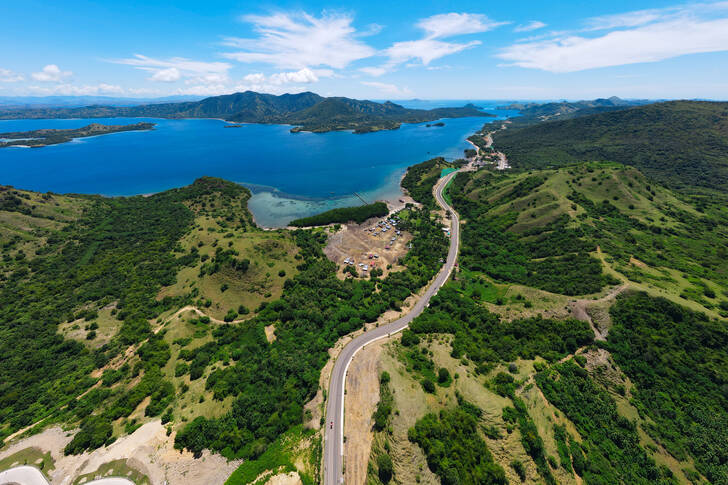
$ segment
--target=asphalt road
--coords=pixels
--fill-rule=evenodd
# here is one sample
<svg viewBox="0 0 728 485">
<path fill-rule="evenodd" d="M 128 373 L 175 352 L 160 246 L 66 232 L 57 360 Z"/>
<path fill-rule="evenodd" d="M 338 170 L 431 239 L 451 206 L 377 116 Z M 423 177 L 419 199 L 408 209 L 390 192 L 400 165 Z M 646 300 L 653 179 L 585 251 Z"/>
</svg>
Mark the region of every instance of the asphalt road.
<svg viewBox="0 0 728 485">
<path fill-rule="evenodd" d="M 49 483 L 39 469 L 33 466 L 29 466 L 25 465 L 16 467 L 6 471 L 0 472 L 0 485 L 12 484 L 27 485 L 49 485 Z M 87 482 L 87 485 L 134 485 L 133 481 L 120 477 L 110 477 Z"/>
<path fill-rule="evenodd" d="M 343 483 L 343 427 L 345 379 L 348 367 L 353 357 L 361 348 L 374 341 L 385 338 L 406 328 L 414 318 L 420 315 L 428 304 L 431 298 L 448 279 L 455 265 L 459 247 L 459 221 L 457 213 L 447 204 L 442 196 L 442 190 L 458 172 L 452 172 L 439 180 L 435 190 L 435 196 L 438 204 L 451 214 L 451 234 L 449 252 L 445 263 L 433 282 L 418 301 L 410 312 L 392 323 L 380 326 L 357 337 L 346 345 L 335 362 L 331 377 L 328 395 L 324 439 L 325 448 L 324 453 L 324 485 L 338 485 Z"/>
</svg>

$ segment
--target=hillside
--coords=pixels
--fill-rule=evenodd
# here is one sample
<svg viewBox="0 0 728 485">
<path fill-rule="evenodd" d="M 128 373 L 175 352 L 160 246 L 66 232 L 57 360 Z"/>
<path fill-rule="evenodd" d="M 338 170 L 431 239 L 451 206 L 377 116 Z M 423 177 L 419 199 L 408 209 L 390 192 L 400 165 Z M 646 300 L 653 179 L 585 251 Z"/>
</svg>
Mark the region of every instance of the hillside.
<svg viewBox="0 0 728 485">
<path fill-rule="evenodd" d="M 636 168 L 614 163 L 581 163 L 562 168 L 511 173 L 483 170 L 458 174 L 446 193 L 460 214 L 462 225 L 460 267 L 400 339 L 388 343 L 381 352 L 379 398 L 372 419 L 374 433 L 366 483 L 385 484 L 392 477 L 398 483 L 451 483 L 598 484 L 602 483 L 661 484 L 725 483 L 728 470 L 722 444 L 726 439 L 727 402 L 722 390 L 728 381 L 728 360 L 726 354 L 728 307 L 728 212 L 720 202 L 692 204 L 677 193 L 652 182 Z M 418 165 L 410 174 L 433 172 L 434 161 Z"/>
<path fill-rule="evenodd" d="M 509 175 L 480 171 L 473 175 L 460 175 L 448 190 L 453 202 L 465 220 L 461 261 L 464 268 L 484 273 L 498 281 L 524 284 L 559 294 L 574 295 L 599 292 L 606 284 L 627 281 L 645 288 L 651 288 L 663 296 L 670 295 L 675 301 L 712 314 L 725 313 L 728 305 L 724 291 L 728 289 L 728 263 L 724 260 L 728 250 L 728 211 L 718 204 L 701 209 L 682 200 L 672 191 L 652 183 L 636 169 L 616 164 L 592 163 L 558 169 Z"/>
<path fill-rule="evenodd" d="M 556 167 L 583 161 L 613 161 L 636 167 L 658 182 L 678 190 L 690 193 L 707 189 L 716 194 L 725 194 L 728 187 L 728 103 L 687 101 L 673 101 L 590 115 L 568 120 L 544 122 L 524 127 L 513 126 L 494 134 L 494 145 L 497 150 L 505 152 L 513 168 L 527 169 Z"/>
<path fill-rule="evenodd" d="M 440 108 L 431 110 L 409 109 L 390 102 L 380 103 L 338 97 L 326 98 L 310 92 L 295 94 L 272 95 L 247 91 L 242 93 L 210 97 L 199 101 L 172 103 L 163 103 L 124 107 L 95 105 L 77 108 L 32 108 L 26 109 L 0 108 L 0 119 L 43 118 L 91 118 L 124 117 L 193 118 L 218 118 L 236 122 L 287 124 L 296 125 L 293 131 L 305 131 L 322 132 L 338 130 L 353 130 L 362 133 L 384 129 L 396 129 L 403 123 L 410 123 L 431 121 L 445 117 L 453 118 L 464 117 L 493 117 L 472 105 L 456 108 Z"/>
<path fill-rule="evenodd" d="M 266 470 L 268 455 L 279 453 L 282 440 L 292 448 L 299 473 L 308 480 L 317 475 L 320 438 L 310 429 L 321 425 L 302 409 L 316 394 L 322 367 L 329 359 L 329 350 L 342 336 L 375 323 L 384 312 L 401 310 L 404 300 L 430 281 L 447 249 L 447 239 L 428 211 L 409 207 L 401 212 L 401 229 L 412 236 L 412 247 L 399 259 L 401 269 L 381 278 L 373 273 L 367 278 L 339 279 L 341 268 L 323 254 L 328 230 L 262 231 L 255 226 L 247 209 L 249 190 L 221 179 L 203 177 L 189 186 L 149 196 L 111 198 L 37 193 L 6 187 L 0 189 L 0 441 L 61 424 L 75 431 L 56 453 L 83 454 L 127 438 L 141 426 L 162 423 L 168 430 L 167 448 L 189 449 L 198 458 L 206 449 Z"/>
</svg>

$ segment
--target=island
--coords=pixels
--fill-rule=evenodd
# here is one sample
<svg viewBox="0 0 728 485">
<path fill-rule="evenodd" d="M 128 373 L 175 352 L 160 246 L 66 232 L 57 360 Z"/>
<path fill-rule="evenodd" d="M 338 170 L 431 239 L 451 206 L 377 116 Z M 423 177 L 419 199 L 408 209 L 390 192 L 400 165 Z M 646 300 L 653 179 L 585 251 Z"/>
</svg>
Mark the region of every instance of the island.
<svg viewBox="0 0 728 485">
<path fill-rule="evenodd" d="M 167 103 L 132 106 L 90 106 L 74 108 L 0 108 L 0 119 L 94 118 L 131 117 L 178 119 L 193 118 L 213 118 L 232 122 L 225 127 L 237 127 L 241 123 L 280 124 L 292 125 L 291 132 L 312 132 L 316 133 L 351 130 L 358 134 L 397 129 L 404 123 L 418 123 L 431 122 L 447 118 L 478 117 L 496 117 L 472 104 L 462 106 L 431 109 L 413 109 L 388 101 L 383 103 L 340 97 L 323 97 L 311 92 L 277 95 L 248 91 L 226 95 L 215 96 L 192 102 Z"/>
<path fill-rule="evenodd" d="M 141 122 L 127 125 L 105 125 L 93 123 L 83 127 L 75 129 L 42 129 L 20 132 L 16 132 L 0 133 L 0 148 L 15 146 L 22 146 L 36 148 L 64 143 L 71 141 L 72 139 L 103 135 L 127 131 L 138 131 L 153 130 L 155 123 Z"/>
</svg>

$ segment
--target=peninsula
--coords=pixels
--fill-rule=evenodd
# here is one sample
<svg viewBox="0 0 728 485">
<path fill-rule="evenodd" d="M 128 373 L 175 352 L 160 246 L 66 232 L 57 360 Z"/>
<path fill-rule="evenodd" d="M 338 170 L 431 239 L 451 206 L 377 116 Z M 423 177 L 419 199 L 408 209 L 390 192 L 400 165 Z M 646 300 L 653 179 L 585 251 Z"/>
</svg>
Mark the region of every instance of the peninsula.
<svg viewBox="0 0 728 485">
<path fill-rule="evenodd" d="M 15 146 L 26 146 L 35 148 L 40 147 L 68 142 L 75 138 L 80 138 L 114 133 L 126 131 L 135 131 L 150 130 L 154 128 L 155 123 L 141 122 L 139 123 L 124 125 L 105 125 L 93 123 L 83 127 L 75 129 L 42 129 L 20 132 L 16 132 L 0 133 L 0 148 Z"/>
<path fill-rule="evenodd" d="M 340 97 L 323 97 L 311 92 L 293 94 L 273 95 L 247 91 L 240 93 L 210 97 L 199 101 L 140 105 L 136 106 L 102 106 L 98 105 L 75 108 L 12 108 L 0 109 L 0 119 L 92 118 L 123 117 L 150 117 L 174 119 L 191 118 L 216 118 L 239 123 L 288 124 L 293 125 L 292 131 L 322 132 L 352 130 L 356 133 L 366 133 L 375 131 L 397 129 L 404 123 L 416 123 L 436 121 L 443 118 L 494 117 L 469 103 L 461 107 L 430 109 L 410 109 L 388 101 L 383 103 Z"/>
</svg>

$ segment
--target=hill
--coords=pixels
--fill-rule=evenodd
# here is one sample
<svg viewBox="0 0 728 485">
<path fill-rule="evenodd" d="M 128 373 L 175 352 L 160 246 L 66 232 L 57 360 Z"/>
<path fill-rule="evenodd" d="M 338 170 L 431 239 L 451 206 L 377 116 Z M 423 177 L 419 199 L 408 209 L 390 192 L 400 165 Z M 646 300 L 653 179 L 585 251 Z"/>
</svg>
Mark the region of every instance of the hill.
<svg viewBox="0 0 728 485">
<path fill-rule="evenodd" d="M 551 170 L 514 174 L 494 174 L 488 171 L 459 175 L 447 191 L 464 220 L 461 262 L 464 268 L 485 274 L 497 281 L 516 283 L 566 295 L 597 293 L 606 285 L 624 281 L 704 312 L 726 315 L 728 282 L 727 243 L 728 211 L 720 204 L 704 207 L 697 207 L 683 200 L 675 193 L 651 182 L 635 168 L 616 164 L 592 163 Z"/>
<path fill-rule="evenodd" d="M 568 119 L 600 112 L 619 110 L 651 103 L 646 100 L 625 100 L 614 96 L 609 98 L 598 98 L 593 100 L 552 102 L 544 103 L 514 103 L 510 105 L 499 107 L 501 109 L 519 110 L 519 116 L 512 118 L 512 122 L 517 125 L 523 125 L 536 123 L 542 121 Z"/>
<path fill-rule="evenodd" d="M 658 182 L 678 190 L 690 193 L 707 189 L 724 195 L 728 186 L 728 103 L 688 101 L 673 101 L 590 115 L 568 120 L 544 122 L 524 127 L 511 126 L 494 134 L 494 147 L 507 154 L 512 167 L 526 169 L 556 167 L 583 161 L 612 161 L 634 166 Z"/>
<path fill-rule="evenodd" d="M 399 262 L 404 269 L 381 277 L 339 279 L 340 268 L 323 254 L 327 230 L 264 231 L 255 226 L 246 205 L 251 193 L 240 185 L 205 176 L 189 186 L 148 196 L 107 198 L 96 196 L 43 194 L 0 186 L 0 443 L 19 433 L 30 433 L 58 423 L 76 431 L 63 452 L 76 455 L 102 447 L 152 421 L 162 420 L 175 447 L 201 455 L 203 448 L 268 469 L 267 455 L 279 453 L 280 442 L 293 446 L 303 458 L 298 470 L 306 479 L 317 475 L 321 450 L 319 437 L 310 429 L 322 424 L 303 408 L 316 394 L 322 369 L 330 357 L 328 352 L 342 336 L 374 324 L 388 310 L 400 311 L 407 298 L 431 281 L 449 247 L 440 225 L 425 209 L 407 208 L 400 212 L 402 230 L 412 235 L 412 246 Z"/>
<path fill-rule="evenodd" d="M 272 95 L 247 91 L 242 93 L 210 97 L 198 101 L 149 104 L 137 106 L 119 106 L 97 105 L 75 108 L 0 108 L 0 119 L 45 118 L 153 117 L 179 119 L 184 118 L 217 118 L 237 122 L 287 124 L 297 125 L 293 131 L 306 131 L 321 132 L 339 130 L 353 130 L 362 133 L 384 129 L 396 129 L 403 123 L 411 123 L 431 121 L 445 117 L 488 117 L 493 115 L 484 112 L 472 105 L 456 108 L 440 108 L 431 110 L 409 109 L 391 102 L 379 103 L 339 97 L 325 98 L 310 92 L 295 94 Z"/>
</svg>

